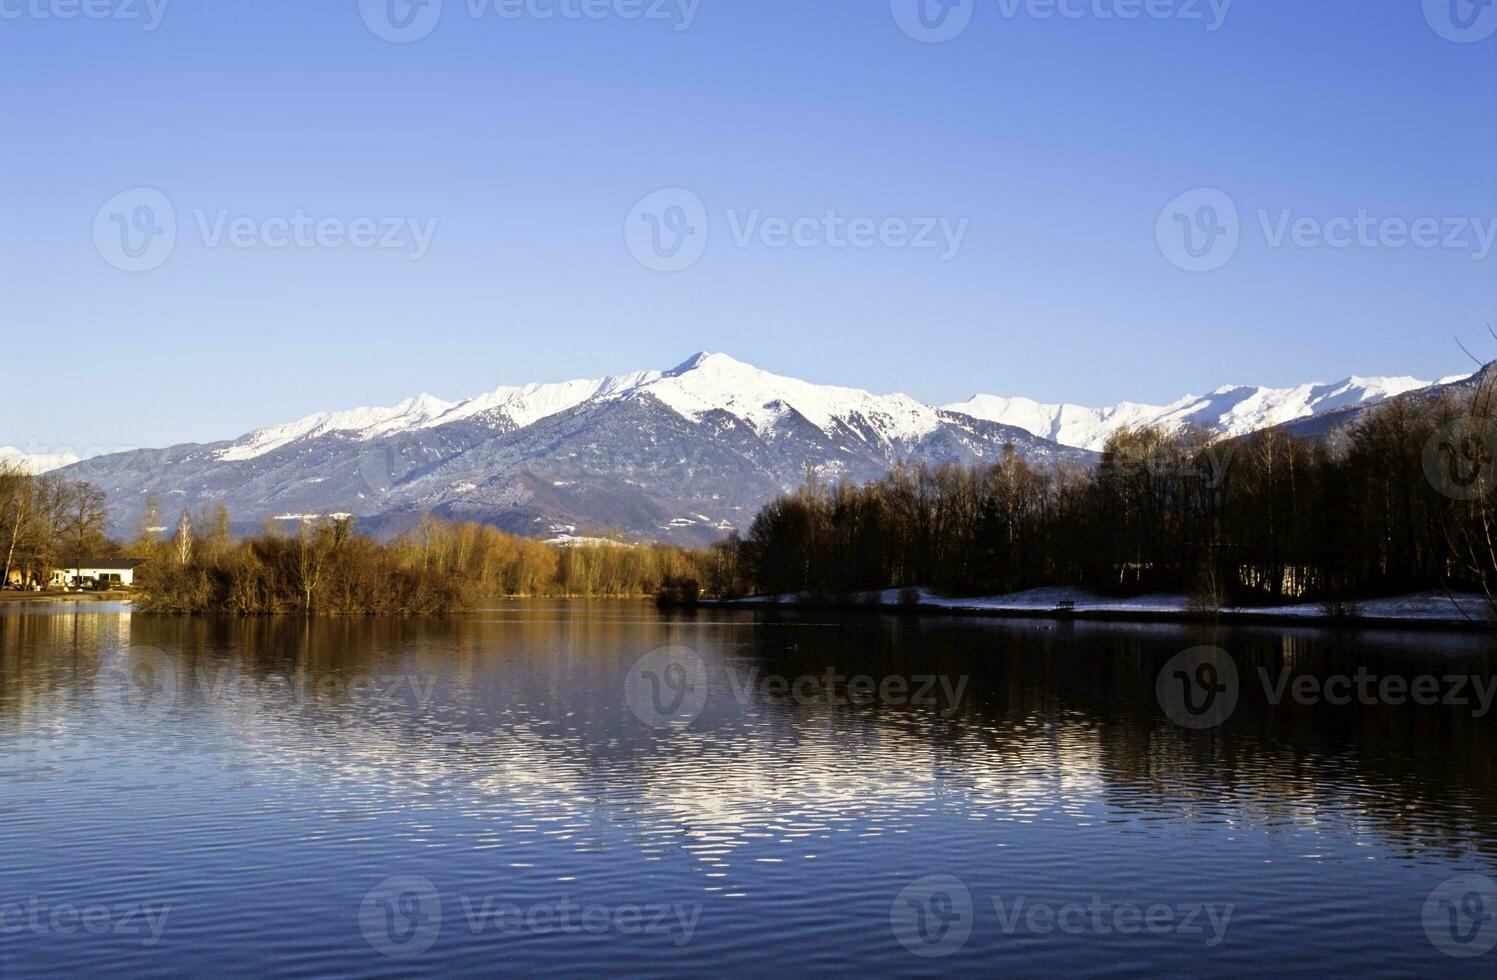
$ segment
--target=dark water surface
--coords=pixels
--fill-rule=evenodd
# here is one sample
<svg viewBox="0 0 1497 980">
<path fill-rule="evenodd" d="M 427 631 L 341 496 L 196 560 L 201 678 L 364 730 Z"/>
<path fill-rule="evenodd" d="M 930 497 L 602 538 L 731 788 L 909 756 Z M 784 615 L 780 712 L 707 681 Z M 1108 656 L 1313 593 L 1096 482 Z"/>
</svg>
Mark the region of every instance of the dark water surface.
<svg viewBox="0 0 1497 980">
<path fill-rule="evenodd" d="M 514 603 L 459 620 L 319 622 L 151 618 L 111 605 L 0 606 L 0 976 L 366 976 L 1231 975 L 1494 976 L 1497 939 L 1497 838 L 1497 725 L 1467 681 L 1465 703 L 1413 704 L 1385 695 L 1341 705 L 1269 699 L 1259 670 L 1317 685 L 1337 674 L 1436 679 L 1442 702 L 1462 699 L 1447 677 L 1493 678 L 1497 663 L 1486 639 L 1452 634 L 936 620 L 709 612 L 667 617 L 636 603 Z M 1237 705 L 1216 728 L 1178 725 L 1170 685 L 1198 680 L 1226 689 L 1224 674 L 1169 667 L 1180 652 L 1206 644 L 1230 653 Z"/>
</svg>

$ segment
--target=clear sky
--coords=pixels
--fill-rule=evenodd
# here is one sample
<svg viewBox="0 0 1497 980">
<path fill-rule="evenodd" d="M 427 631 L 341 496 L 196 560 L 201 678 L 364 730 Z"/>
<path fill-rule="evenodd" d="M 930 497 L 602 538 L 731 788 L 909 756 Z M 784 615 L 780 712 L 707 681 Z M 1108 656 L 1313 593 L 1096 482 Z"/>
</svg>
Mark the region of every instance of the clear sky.
<svg viewBox="0 0 1497 980">
<path fill-rule="evenodd" d="M 423 390 L 452 400 L 505 384 L 670 367 L 698 349 L 719 350 L 773 371 L 946 403 L 979 391 L 1077 402 L 1164 401 L 1231 382 L 1279 385 L 1373 374 L 1447 375 L 1467 366 L 1452 337 L 1497 356 L 1484 324 L 1497 320 L 1497 261 L 1471 227 L 1497 227 L 1497 8 L 1459 0 L 1256 0 L 1131 0 L 1065 0 L 1071 16 L 1046 17 L 1046 0 L 962 0 L 951 10 L 910 0 L 444 0 L 254 0 L 0 0 L 0 244 L 6 401 L 0 445 L 89 450 L 223 438 L 320 410 L 395 403 Z M 687 249 L 660 263 L 636 258 L 653 219 L 666 237 L 689 228 Z M 1434 219 L 1449 247 L 1398 246 L 1416 219 Z M 1177 237 L 1228 229 L 1220 195 L 1240 214 L 1231 234 L 1194 239 L 1217 248 L 1193 259 Z M 959 247 L 938 229 L 917 249 L 890 219 L 962 230 Z M 854 248 L 825 214 L 886 230 Z M 775 218 L 797 222 L 800 243 L 777 247 Z M 359 218 L 399 248 L 359 247 L 368 231 Z M 325 234 L 289 232 L 299 214 Z M 664 187 L 694 194 L 656 199 L 635 205 Z"/>
</svg>

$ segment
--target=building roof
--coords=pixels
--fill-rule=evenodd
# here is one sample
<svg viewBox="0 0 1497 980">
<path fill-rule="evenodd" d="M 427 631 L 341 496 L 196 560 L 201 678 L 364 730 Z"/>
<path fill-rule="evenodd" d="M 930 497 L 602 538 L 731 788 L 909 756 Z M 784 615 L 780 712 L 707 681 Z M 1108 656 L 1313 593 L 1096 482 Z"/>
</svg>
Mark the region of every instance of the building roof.
<svg viewBox="0 0 1497 980">
<path fill-rule="evenodd" d="M 80 561 L 59 563 L 59 570 L 80 569 L 107 571 L 121 571 L 132 570 L 146 564 L 148 560 L 144 559 L 88 559 Z"/>
</svg>

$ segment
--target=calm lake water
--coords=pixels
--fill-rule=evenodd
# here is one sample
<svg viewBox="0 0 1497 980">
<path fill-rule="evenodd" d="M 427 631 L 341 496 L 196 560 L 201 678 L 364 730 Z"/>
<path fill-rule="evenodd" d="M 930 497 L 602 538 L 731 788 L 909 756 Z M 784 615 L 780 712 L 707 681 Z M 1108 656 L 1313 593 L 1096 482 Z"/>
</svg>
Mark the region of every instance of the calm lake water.
<svg viewBox="0 0 1497 980">
<path fill-rule="evenodd" d="M 1454 634 L 1251 629 L 706 612 L 663 616 L 641 603 L 509 603 L 457 620 L 300 622 L 153 618 L 110 605 L 0 605 L 0 975 L 222 976 L 607 975 L 1239 975 L 1492 976 L 1497 952 L 1497 710 L 1483 714 L 1478 692 L 1497 672 L 1487 639 Z M 1403 682 L 1437 704 L 1398 696 Z"/>
</svg>

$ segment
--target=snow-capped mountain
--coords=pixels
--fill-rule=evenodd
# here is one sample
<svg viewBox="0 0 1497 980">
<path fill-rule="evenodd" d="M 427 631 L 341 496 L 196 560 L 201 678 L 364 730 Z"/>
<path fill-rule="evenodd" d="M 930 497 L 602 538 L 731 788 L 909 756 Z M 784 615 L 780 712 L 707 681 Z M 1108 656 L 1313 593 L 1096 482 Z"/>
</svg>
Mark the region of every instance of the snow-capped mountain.
<svg viewBox="0 0 1497 980">
<path fill-rule="evenodd" d="M 1000 458 L 1009 445 L 1026 459 L 1091 463 L 1093 454 L 1061 446 L 1017 428 L 937 409 L 908 397 L 814 384 L 766 372 L 722 354 L 700 354 L 668 371 L 645 371 L 599 379 L 503 388 L 457 403 L 423 395 L 393 406 L 319 414 L 220 443 L 147 450 L 93 459 L 69 468 L 68 475 L 96 483 L 110 494 L 117 526 L 128 526 L 152 493 L 171 509 L 223 502 L 242 525 L 314 514 L 351 513 L 375 533 L 399 530 L 427 513 L 485 521 L 519 532 L 551 536 L 621 531 L 634 537 L 703 542 L 746 525 L 765 501 L 797 486 L 811 467 L 830 479 L 874 480 L 902 460 L 967 462 Z"/>
<path fill-rule="evenodd" d="M 947 406 L 946 410 L 1016 427 L 1064 445 L 1100 451 L 1110 435 L 1122 428 L 1199 426 L 1220 435 L 1233 437 L 1350 407 L 1371 405 L 1405 393 L 1460 379 L 1455 377 L 1432 383 L 1409 377 L 1353 377 L 1337 383 L 1304 385 L 1288 388 L 1225 386 L 1205 396 L 1188 395 L 1168 405 L 1146 405 L 1127 402 L 1101 409 L 1069 404 L 1044 404 L 1025 398 L 977 395 L 965 402 Z"/>
<path fill-rule="evenodd" d="M 12 447 L 0 447 L 0 469 L 11 469 L 30 474 L 37 475 L 64 468 L 79 462 L 79 457 L 70 453 L 26 453 Z"/>
<path fill-rule="evenodd" d="M 650 395 L 685 418 L 698 422 L 708 413 L 722 410 L 750 424 L 758 433 L 767 433 L 784 414 L 793 410 L 825 432 L 858 416 L 868 421 L 881 436 L 889 440 L 917 438 L 933 431 L 939 426 L 939 411 L 903 395 L 878 396 L 859 390 L 817 385 L 765 372 L 725 355 L 703 352 L 667 372 L 647 371 L 600 379 L 501 388 L 456 404 L 423 394 L 390 408 L 364 408 L 320 414 L 250 433 L 216 455 L 220 461 L 252 460 L 294 443 L 335 433 L 359 441 L 438 428 L 461 420 L 482 419 L 495 427 L 521 428 L 589 402 Z"/>
<path fill-rule="evenodd" d="M 764 502 L 799 485 L 812 467 L 827 480 L 871 481 L 900 461 L 969 462 L 999 459 L 1010 447 L 1026 460 L 1090 465 L 1108 435 L 1122 426 L 1198 424 L 1228 436 L 1299 419 L 1334 426 L 1361 407 L 1425 386 L 1415 378 L 1365 379 L 1287 389 L 1231 387 L 1164 406 L 1126 404 L 1100 409 L 982 396 L 942 410 L 907 397 L 815 384 L 766 372 L 725 355 L 702 353 L 670 370 L 499 389 L 456 403 L 423 394 L 394 406 L 318 414 L 219 443 L 129 452 L 72 463 L 64 475 L 93 482 L 109 492 L 116 529 L 132 526 L 152 493 L 171 511 L 224 503 L 241 527 L 320 514 L 348 513 L 376 535 L 398 532 L 428 513 L 492 523 L 519 533 L 567 539 L 618 531 L 636 538 L 702 543 L 747 526 Z"/>
</svg>

